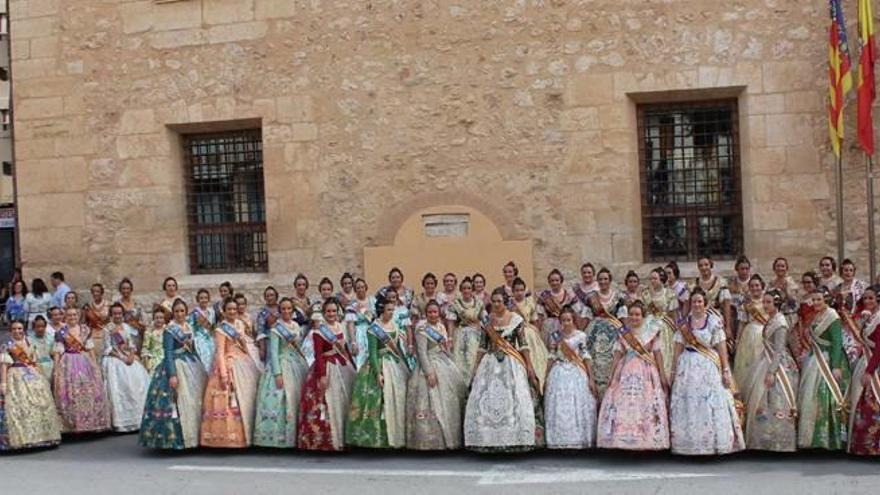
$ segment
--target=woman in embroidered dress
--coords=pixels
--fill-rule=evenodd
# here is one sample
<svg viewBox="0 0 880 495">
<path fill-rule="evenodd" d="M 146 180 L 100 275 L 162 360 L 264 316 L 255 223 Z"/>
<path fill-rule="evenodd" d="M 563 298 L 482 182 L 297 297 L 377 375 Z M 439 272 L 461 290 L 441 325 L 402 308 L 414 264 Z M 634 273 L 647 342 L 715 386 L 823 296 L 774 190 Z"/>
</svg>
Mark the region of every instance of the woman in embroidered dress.
<svg viewBox="0 0 880 495">
<path fill-rule="evenodd" d="M 762 355 L 764 348 L 763 340 L 764 328 L 769 318 L 764 310 L 763 299 L 765 284 L 760 275 L 754 274 L 749 281 L 747 298 L 741 301 L 739 321 L 741 325 L 737 335 L 736 351 L 733 369 L 735 383 L 742 391 L 749 378 L 753 364 Z"/>
<path fill-rule="evenodd" d="M 141 354 L 143 364 L 150 376 L 155 372 L 156 368 L 162 364 L 164 357 L 164 333 L 166 324 L 165 313 L 162 311 L 155 311 L 153 314 L 153 322 L 149 329 L 144 333 Z"/>
<path fill-rule="evenodd" d="M 271 329 L 267 341 L 267 359 L 268 365 L 260 380 L 254 436 L 254 445 L 266 447 L 293 448 L 297 442 L 297 426 L 299 422 L 300 400 L 308 368 L 301 346 L 306 332 L 293 320 L 294 308 L 292 300 L 285 298 L 280 302 L 280 317 Z"/>
<path fill-rule="evenodd" d="M 350 354 L 346 347 L 344 326 L 337 320 L 338 304 L 334 301 L 325 301 L 322 309 L 324 323 L 311 333 L 315 355 L 315 359 L 310 368 L 305 382 L 301 399 L 298 433 L 298 448 L 306 450 L 339 451 L 344 449 L 345 424 L 350 405 L 352 385 L 356 374 Z"/>
<path fill-rule="evenodd" d="M 731 294 L 724 278 L 713 273 L 714 261 L 708 257 L 701 257 L 697 263 L 699 275 L 694 282 L 694 288 L 699 288 L 703 290 L 706 296 L 707 310 L 715 311 L 722 319 L 727 343 L 730 353 L 735 348 L 736 340 Z"/>
<path fill-rule="evenodd" d="M 476 273 L 471 277 L 472 283 L 472 290 L 473 296 L 481 302 L 484 308 L 487 308 L 491 306 L 491 296 L 488 290 L 486 290 L 486 281 L 485 276 L 480 273 Z"/>
<path fill-rule="evenodd" d="M 878 287 L 872 286 L 864 290 L 861 301 L 859 318 L 861 333 L 860 337 L 864 344 L 864 351 L 854 369 L 849 397 L 851 414 L 850 423 L 849 452 L 858 455 L 880 456 L 880 373 L 877 372 L 880 361 L 880 309 L 878 302 Z"/>
<path fill-rule="evenodd" d="M 840 265 L 840 273 L 842 281 L 833 293 L 835 298 L 835 306 L 838 312 L 847 311 L 851 314 L 855 313 L 856 307 L 868 285 L 862 280 L 855 278 L 856 272 L 856 267 L 853 261 L 849 259 L 844 259 Z"/>
<path fill-rule="evenodd" d="M 804 273 L 801 280 L 801 292 L 802 296 L 799 302 L 797 311 L 796 322 L 793 326 L 789 340 L 789 345 L 793 355 L 798 364 L 801 369 L 810 345 L 810 337 L 812 321 L 815 318 L 816 312 L 812 305 L 812 294 L 818 290 L 820 286 L 818 275 L 811 271 Z"/>
<path fill-rule="evenodd" d="M 461 372 L 450 357 L 451 342 L 440 317 L 442 309 L 437 301 L 429 301 L 426 310 L 426 319 L 416 323 L 416 352 L 418 364 L 409 379 L 407 386 L 406 425 L 406 448 L 414 450 L 455 450 L 462 446 L 462 414 L 464 402 L 467 395 L 467 384 Z"/>
<path fill-rule="evenodd" d="M 844 349 L 841 322 L 838 313 L 828 305 L 833 297 L 826 287 L 820 287 L 819 291 L 812 293 L 812 302 L 816 315 L 812 323 L 809 336 L 810 345 L 801 371 L 798 398 L 799 411 L 798 448 L 819 448 L 829 450 L 845 450 L 847 440 L 846 401 L 844 393 L 849 383 L 849 366 Z"/>
<path fill-rule="evenodd" d="M 575 297 L 575 302 L 572 306 L 576 315 L 576 324 L 579 329 L 585 330 L 593 316 L 590 309 L 589 300 L 589 296 L 591 292 L 596 292 L 600 289 L 598 283 L 595 279 L 595 267 L 592 263 L 586 262 L 580 268 L 581 280 L 572 285 L 572 292 Z"/>
<path fill-rule="evenodd" d="M 611 286 L 612 279 L 610 271 L 606 268 L 601 268 L 597 276 L 599 290 L 588 295 L 588 303 L 592 317 L 585 331 L 587 338 L 587 348 L 593 360 L 594 378 L 597 384 L 600 394 L 604 394 L 611 378 L 613 362 L 613 348 L 618 339 L 619 330 L 624 324 L 617 318 L 626 315 L 626 310 L 619 292 Z"/>
<path fill-rule="evenodd" d="M 62 309 L 66 311 L 68 309 L 76 309 L 81 317 L 81 308 L 80 308 L 78 295 L 75 291 L 71 290 L 65 294 L 64 299 L 64 304 Z"/>
<path fill-rule="evenodd" d="M 173 277 L 168 277 L 163 281 L 162 288 L 164 292 L 164 299 L 159 303 L 159 307 L 166 313 L 166 319 L 169 320 L 172 318 L 172 307 L 174 302 L 178 297 L 178 281 Z"/>
<path fill-rule="evenodd" d="M 353 302 L 355 297 L 354 284 L 354 277 L 349 272 L 345 272 L 340 279 L 340 290 L 334 295 L 341 308 L 346 308 Z"/>
<path fill-rule="evenodd" d="M 5 419 L 6 439 L 5 444 L 0 438 L 0 450 L 8 449 L 13 450 L 58 445 L 61 439 L 60 425 L 49 384 L 39 369 L 36 360 L 36 355 L 25 334 L 25 320 L 16 320 L 10 324 L 10 339 L 4 345 L 0 345 L 0 420 Z"/>
<path fill-rule="evenodd" d="M 117 287 L 121 297 L 116 301 L 123 306 L 125 312 L 124 317 L 124 321 L 138 332 L 138 337 L 136 340 L 138 350 L 141 351 L 144 342 L 147 326 L 144 322 L 145 320 L 143 308 L 133 297 L 133 283 L 127 278 L 123 278 L 119 283 Z M 171 320 L 166 318 L 166 322 Z"/>
<path fill-rule="evenodd" d="M 376 301 L 374 297 L 368 295 L 368 284 L 362 279 L 358 278 L 354 283 L 355 296 L 345 312 L 345 320 L 347 331 L 346 341 L 350 342 L 351 351 L 355 359 L 355 365 L 358 370 L 364 365 L 368 356 L 367 329 L 375 318 L 374 310 Z"/>
<path fill-rule="evenodd" d="M 188 307 L 182 299 L 177 299 L 172 306 L 173 319 L 165 328 L 162 338 L 163 353 L 161 362 L 154 372 L 148 391 L 139 437 L 139 444 L 149 448 L 178 450 L 198 447 L 202 413 L 203 398 L 207 380 L 207 375 L 196 352 L 194 333 L 188 321 Z"/>
<path fill-rule="evenodd" d="M 238 319 L 242 322 L 243 330 L 242 334 L 248 354 L 251 356 L 252 360 L 261 374 L 264 369 L 263 361 L 261 358 L 260 350 L 257 344 L 257 330 L 254 325 L 254 321 L 247 309 L 247 299 L 243 294 L 239 293 L 234 296 L 239 315 Z"/>
<path fill-rule="evenodd" d="M 42 316 L 46 319 L 50 318 L 48 312 L 50 307 L 52 307 L 52 296 L 42 278 L 36 278 L 32 280 L 31 288 L 31 292 L 27 294 L 25 301 L 27 316 L 28 329 L 33 329 L 33 323 L 37 316 Z"/>
<path fill-rule="evenodd" d="M 552 269 L 547 278 L 549 288 L 542 291 L 539 295 L 537 301 L 540 326 L 542 339 L 546 345 L 551 344 L 556 338 L 552 336 L 561 330 L 561 324 L 559 320 L 562 310 L 567 306 L 572 306 L 576 301 L 573 293 L 569 290 L 563 287 L 564 278 L 561 272 L 557 269 Z"/>
<path fill-rule="evenodd" d="M 635 271 L 631 270 L 627 272 L 624 281 L 624 290 L 621 291 L 621 296 L 623 303 L 627 307 L 634 302 L 641 299 L 640 298 L 642 290 L 641 281 L 638 275 Z"/>
<path fill-rule="evenodd" d="M 255 325 L 256 339 L 256 343 L 259 350 L 260 364 L 264 365 L 267 358 L 267 348 L 269 335 L 279 316 L 279 293 L 273 286 L 267 286 L 264 290 L 263 295 L 265 304 L 260 310 L 257 315 Z"/>
<path fill-rule="evenodd" d="M 411 313 L 413 322 L 419 321 L 425 318 L 425 312 L 428 302 L 432 300 L 437 300 L 439 295 L 436 290 L 438 283 L 436 276 L 429 272 L 423 276 L 422 282 L 423 292 L 415 296 L 411 308 Z"/>
<path fill-rule="evenodd" d="M 56 335 L 53 389 L 56 405 L 62 421 L 62 431 L 75 433 L 104 431 L 110 429 L 110 412 L 103 381 L 94 354 L 94 345 L 87 327 L 79 323 L 79 314 L 76 308 L 68 308 L 65 312 L 65 325 Z"/>
<path fill-rule="evenodd" d="M 453 354 L 454 361 L 463 374 L 467 383 L 471 383 L 482 336 L 481 322 L 485 314 L 483 302 L 473 295 L 473 282 L 470 277 L 465 277 L 460 284 L 460 296 L 449 306 L 445 316 L 447 320 L 450 333 L 454 345 Z"/>
<path fill-rule="evenodd" d="M 598 405 L 598 390 L 592 376 L 591 359 L 586 347 L 586 335 L 576 328 L 574 311 L 568 306 L 563 311 L 560 317 L 562 327 L 552 350 L 545 391 L 544 406 L 546 422 L 546 439 L 547 447 L 553 449 L 584 449 L 595 446 L 596 421 Z"/>
<path fill-rule="evenodd" d="M 671 380 L 671 374 L 673 365 L 674 345 L 673 341 L 676 330 L 675 320 L 678 307 L 678 300 L 673 290 L 666 285 L 667 279 L 666 271 L 660 266 L 651 271 L 648 287 L 643 291 L 641 299 L 646 306 L 646 324 L 659 326 L 658 344 L 663 356 L 664 376 L 667 381 Z"/>
<path fill-rule="evenodd" d="M 674 381 L 671 386 L 670 417 L 671 449 L 673 453 L 687 455 L 708 455 L 727 454 L 744 449 L 743 433 L 731 390 L 733 379 L 729 365 L 723 321 L 717 315 L 708 311 L 706 293 L 698 287 L 692 291 L 690 298 L 691 314 L 675 335 L 675 356 Z"/>
<path fill-rule="evenodd" d="M 690 289 L 686 281 L 680 278 L 680 269 L 676 261 L 671 261 L 664 267 L 667 277 L 667 285 L 673 292 L 678 302 L 678 307 L 674 320 L 677 325 L 681 324 L 687 317 L 690 313 L 689 303 L 690 297 Z"/>
<path fill-rule="evenodd" d="M 527 294 L 526 284 L 521 278 L 516 277 L 513 282 L 513 296 L 510 301 L 512 310 L 524 318 L 524 335 L 530 354 L 530 359 L 539 381 L 540 389 L 543 391 L 548 369 L 549 353 L 537 327 L 539 320 L 537 305 L 533 296 Z"/>
<path fill-rule="evenodd" d="M 109 309 L 110 305 L 104 297 L 105 291 L 103 285 L 95 283 L 91 286 L 90 291 L 93 301 L 83 306 L 82 311 L 82 320 L 91 332 L 91 337 L 98 352 L 102 352 L 105 347 L 105 342 L 106 334 L 104 330 L 107 325 L 110 321 Z M 99 364 L 103 359 L 98 359 Z"/>
<path fill-rule="evenodd" d="M 134 340 L 137 335 L 137 331 L 124 322 L 124 309 L 120 303 L 114 303 L 110 309 L 111 322 L 104 330 L 105 334 L 102 367 L 108 397 L 111 408 L 111 422 L 114 430 L 118 432 L 127 432 L 136 431 L 141 423 L 150 377 L 140 361 Z"/>
<path fill-rule="evenodd" d="M 743 312 L 743 305 L 750 300 L 750 296 L 749 283 L 752 278 L 753 274 L 751 270 L 751 262 L 746 256 L 742 255 L 736 259 L 734 266 L 735 275 L 729 279 L 727 284 L 731 295 L 731 313 L 734 320 L 731 327 L 738 330 L 746 323 L 745 318 L 746 316 Z M 761 306 L 760 297 L 757 302 L 758 306 Z"/>
<path fill-rule="evenodd" d="M 448 307 L 459 295 L 457 287 L 458 287 L 458 279 L 455 274 L 450 272 L 445 274 L 443 278 L 443 291 L 438 295 L 437 302 L 440 304 L 441 316 L 445 315 Z"/>
<path fill-rule="evenodd" d="M 843 281 L 837 272 L 837 264 L 835 259 L 830 256 L 821 257 L 819 264 L 819 286 L 827 288 L 832 294 Z"/>
<path fill-rule="evenodd" d="M 660 320 L 644 320 L 645 307 L 641 301 L 636 301 L 628 307 L 628 325 L 621 328 L 619 337 L 614 346 L 614 360 L 612 378 L 604 397 L 598 419 L 598 447 L 632 450 L 665 450 L 669 448 L 669 428 L 667 402 L 669 387 L 664 370 L 660 341 Z"/>
<path fill-rule="evenodd" d="M 244 335 L 245 329 L 235 300 L 231 298 L 224 303 L 224 320 L 219 323 L 215 330 L 215 354 L 213 368 L 208 378 L 204 396 L 200 440 L 201 445 L 210 447 L 233 448 L 244 448 L 251 445 L 255 415 L 257 390 L 260 373 L 255 362 L 249 353 Z"/>
<path fill-rule="evenodd" d="M 213 328 L 214 322 L 218 319 L 213 307 L 210 306 L 210 293 L 206 288 L 200 288 L 196 294 L 197 307 L 193 309 L 188 318 L 188 322 L 193 332 L 194 350 L 205 369 L 206 373 L 210 373 L 213 367 L 213 361 L 215 353 L 214 334 Z"/>
<path fill-rule="evenodd" d="M 51 386 L 54 366 L 54 361 L 52 356 L 55 339 L 55 331 L 49 331 L 46 319 L 41 315 L 37 315 L 32 324 L 32 330 L 27 333 L 29 341 L 34 353 L 36 363 L 41 372 Z"/>
<path fill-rule="evenodd" d="M 524 321 L 521 316 L 508 310 L 507 294 L 502 286 L 493 291 L 491 298 L 492 312 L 484 328 L 472 386 L 466 406 L 464 425 L 464 443 L 467 448 L 480 451 L 510 452 L 529 450 L 543 443 L 543 415 L 536 376 L 529 360 L 529 354 L 523 334 Z"/>
<path fill-rule="evenodd" d="M 224 319 L 223 305 L 226 299 L 233 297 L 235 293 L 232 284 L 228 281 L 224 281 L 219 286 L 218 291 L 219 299 L 211 305 L 212 312 L 211 313 L 215 318 L 209 322 L 208 333 L 212 340 L 213 331 L 211 330 L 215 325 L 220 323 Z M 210 372 L 210 368 L 208 368 L 208 372 Z M 209 294 L 209 301 L 210 299 L 210 292 Z"/>
<path fill-rule="evenodd" d="M 359 370 L 353 386 L 350 407 L 345 428 L 345 443 L 351 446 L 371 448 L 404 448 L 406 443 L 406 394 L 408 371 L 401 348 L 404 344 L 404 334 L 394 320 L 394 313 L 397 306 L 394 300 L 378 300 L 375 312 L 381 316 L 368 328 L 368 359 L 366 364 Z M 394 291 L 389 290 L 385 294 L 394 297 Z"/>
<path fill-rule="evenodd" d="M 291 297 L 294 304 L 294 320 L 299 324 L 301 328 L 308 330 L 310 328 L 311 314 L 311 302 L 307 292 L 309 287 L 309 280 L 304 274 L 299 274 L 295 277 L 294 284 L 294 293 Z M 308 343 L 304 348 L 310 348 L 312 344 Z M 306 341 L 311 341 L 307 337 Z"/>
<path fill-rule="evenodd" d="M 789 328 L 794 328 L 797 321 L 797 314 L 800 296 L 800 291 L 797 284 L 789 274 L 789 264 L 787 258 L 780 257 L 775 259 L 772 265 L 775 277 L 767 283 L 767 290 L 773 289 L 777 289 L 783 294 L 784 300 L 783 305 L 780 310 L 789 322 Z"/>
<path fill-rule="evenodd" d="M 797 366 L 788 349 L 788 322 L 781 310 L 787 302 L 787 294 L 773 287 L 762 296 L 763 310 L 769 320 L 763 327 L 762 352 L 751 366 L 750 375 L 747 381 L 741 382 L 740 387 L 744 394 L 746 409 L 745 439 L 747 448 L 755 450 L 764 450 L 784 452 L 792 452 L 796 450 L 797 432 L 797 393 L 799 381 L 799 374 Z M 743 356 L 738 353 L 737 360 Z"/>
<path fill-rule="evenodd" d="M 513 282 L 519 275 L 519 271 L 518 267 L 514 261 L 509 261 L 502 267 L 502 274 L 504 282 L 500 287 L 504 289 L 509 299 L 513 297 Z"/>
</svg>

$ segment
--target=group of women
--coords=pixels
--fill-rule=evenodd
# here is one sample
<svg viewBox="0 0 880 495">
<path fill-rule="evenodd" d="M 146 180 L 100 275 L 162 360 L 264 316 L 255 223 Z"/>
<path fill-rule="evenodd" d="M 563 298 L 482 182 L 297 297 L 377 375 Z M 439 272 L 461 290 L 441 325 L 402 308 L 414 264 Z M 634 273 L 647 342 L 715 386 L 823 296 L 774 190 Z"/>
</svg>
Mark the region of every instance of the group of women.
<svg viewBox="0 0 880 495">
<path fill-rule="evenodd" d="M 846 450 L 857 455 L 880 455 L 880 352 L 878 288 L 858 281 L 852 261 L 844 260 L 837 276 L 835 259 L 822 258 L 818 273 L 808 272 L 796 284 L 783 257 L 773 261 L 773 276 L 765 280 L 741 257 L 730 280 L 715 274 L 711 258 L 698 260 L 699 275 L 689 284 L 682 280 L 676 262 L 652 270 L 646 284 L 632 271 L 617 288 L 610 271 L 587 263 L 580 268 L 581 280 L 567 287 L 559 270 L 549 272 L 547 289 L 531 294 L 513 262 L 503 268 L 505 284 L 488 293 L 484 276 L 424 275 L 419 294 L 405 286 L 402 271 L 392 268 L 387 285 L 371 296 L 365 281 L 344 274 L 339 292 L 326 277 L 310 297 L 308 278 L 298 275 L 288 298 L 267 286 L 262 307 L 251 317 L 245 298 L 225 282 L 215 303 L 206 289 L 199 290 L 191 309 L 170 277 L 164 283 L 165 298 L 153 309 L 150 325 L 141 324 L 146 314 L 131 300 L 131 281 L 120 283 L 121 300 L 101 312 L 103 288 L 94 285 L 89 306 L 51 310 L 49 324 L 37 317 L 29 335 L 22 321 L 12 324 L 12 337 L 0 355 L 3 406 L 0 410 L 0 444 L 9 449 L 57 444 L 61 432 L 139 429 L 139 444 L 159 449 L 272 447 L 335 451 L 349 447 L 430 450 L 524 451 L 537 448 L 580 449 L 668 450 L 685 456 L 726 454 L 746 449 L 780 451 L 804 449 Z M 103 355 L 100 367 L 94 353 L 96 334 L 101 336 Z M 43 345 L 49 326 L 56 345 Z"/>
</svg>

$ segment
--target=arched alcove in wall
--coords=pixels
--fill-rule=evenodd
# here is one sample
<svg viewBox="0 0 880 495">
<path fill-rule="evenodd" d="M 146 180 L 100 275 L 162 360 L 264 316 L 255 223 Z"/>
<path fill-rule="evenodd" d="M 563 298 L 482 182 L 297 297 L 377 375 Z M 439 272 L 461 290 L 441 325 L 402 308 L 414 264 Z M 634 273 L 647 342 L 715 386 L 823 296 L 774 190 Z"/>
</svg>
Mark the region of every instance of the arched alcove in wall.
<svg viewBox="0 0 880 495">
<path fill-rule="evenodd" d="M 486 276 L 488 289 L 502 284 L 501 268 L 507 262 L 513 260 L 520 269 L 520 275 L 531 288 L 533 284 L 532 240 L 505 240 L 499 227 L 484 213 L 473 207 L 461 205 L 443 205 L 422 208 L 410 214 L 399 226 L 388 245 L 364 247 L 364 268 L 368 284 L 376 289 L 386 284 L 388 271 L 393 267 L 399 267 L 406 276 L 405 285 L 420 290 L 421 277 L 428 272 L 432 272 L 440 279 L 444 273 L 453 272 L 460 278 L 478 272 Z"/>
</svg>

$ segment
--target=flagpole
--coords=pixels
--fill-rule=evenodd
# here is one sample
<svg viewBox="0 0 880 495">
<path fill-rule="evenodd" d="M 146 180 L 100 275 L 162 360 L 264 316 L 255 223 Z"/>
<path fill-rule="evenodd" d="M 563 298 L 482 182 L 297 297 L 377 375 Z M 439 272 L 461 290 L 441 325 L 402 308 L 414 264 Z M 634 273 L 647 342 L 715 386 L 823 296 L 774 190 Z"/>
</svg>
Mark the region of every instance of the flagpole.
<svg viewBox="0 0 880 495">
<path fill-rule="evenodd" d="M 837 213 L 837 241 L 838 255 L 837 260 L 839 264 L 845 257 L 844 213 L 843 192 L 843 168 L 842 163 L 843 147 L 841 142 L 840 151 L 837 157 L 837 171 L 836 169 L 837 181 L 836 207 Z"/>
<path fill-rule="evenodd" d="M 876 248 L 874 204 L 874 184 L 873 157 L 870 155 L 866 155 L 867 159 L 866 189 L 867 191 L 867 203 L 868 237 L 870 284 L 876 283 Z"/>
</svg>

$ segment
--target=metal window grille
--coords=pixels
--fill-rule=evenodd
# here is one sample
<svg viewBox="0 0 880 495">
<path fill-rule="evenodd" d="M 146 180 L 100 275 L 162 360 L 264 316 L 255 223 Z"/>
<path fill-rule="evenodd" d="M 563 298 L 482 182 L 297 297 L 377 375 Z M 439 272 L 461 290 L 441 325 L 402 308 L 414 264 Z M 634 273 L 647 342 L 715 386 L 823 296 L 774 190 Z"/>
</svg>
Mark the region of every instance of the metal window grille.
<svg viewBox="0 0 880 495">
<path fill-rule="evenodd" d="M 721 259 L 736 257 L 743 249 L 740 161 L 737 104 L 735 99 L 669 104 L 643 104 L 638 107 L 638 128 L 643 230 L 643 252 L 646 260 L 693 260 L 706 255 Z"/>
<path fill-rule="evenodd" d="M 190 268 L 193 274 L 207 273 L 268 272 L 268 257 L 265 212 L 262 146 L 261 130 L 246 130 L 219 133 L 184 135 L 184 146 Z"/>
</svg>

